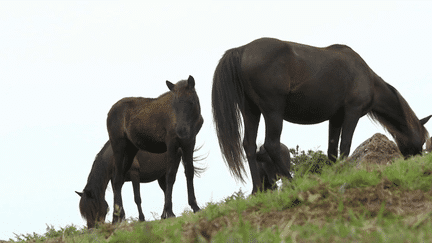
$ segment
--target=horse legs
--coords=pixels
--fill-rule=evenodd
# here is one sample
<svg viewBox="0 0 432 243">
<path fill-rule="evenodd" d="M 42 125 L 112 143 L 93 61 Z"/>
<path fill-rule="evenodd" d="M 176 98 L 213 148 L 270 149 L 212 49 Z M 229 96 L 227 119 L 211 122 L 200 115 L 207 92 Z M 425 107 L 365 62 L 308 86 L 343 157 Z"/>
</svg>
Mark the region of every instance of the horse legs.
<svg viewBox="0 0 432 243">
<path fill-rule="evenodd" d="M 290 179 L 292 178 L 286 165 L 281 158 L 281 152 L 280 135 L 281 137 L 283 119 L 280 114 L 276 111 L 277 112 L 272 112 L 264 115 L 266 130 L 264 146 L 265 149 L 280 173 L 284 176 Z"/>
<path fill-rule="evenodd" d="M 121 190 L 125 180 L 125 176 L 126 172 L 130 169 L 134 158 L 138 150 L 128 140 L 124 139 L 117 141 L 112 141 L 110 137 L 110 140 L 112 148 L 115 161 L 115 172 L 112 183 L 113 187 L 114 201 L 113 224 L 121 221 L 125 216 L 124 210 L 122 204 L 122 199 Z"/>
<path fill-rule="evenodd" d="M 164 199 L 166 196 L 166 175 L 164 175 L 158 179 L 158 183 L 164 194 Z M 161 216 L 161 220 L 164 216 L 164 209 Z"/>
<path fill-rule="evenodd" d="M 130 175 L 133 187 L 134 195 L 134 199 L 138 209 L 139 215 L 139 220 L 141 221 L 145 221 L 145 218 L 142 210 L 141 203 L 142 203 L 140 195 L 140 182 L 139 171 L 131 171 Z"/>
<path fill-rule="evenodd" d="M 188 198 L 188 202 L 192 209 L 194 213 L 200 210 L 199 206 L 197 204 L 194 189 L 193 178 L 194 180 L 194 174 L 193 155 L 195 142 L 194 142 L 188 145 L 187 148 L 182 147 L 183 155 L 183 159 L 185 171 L 185 174 L 187 182 Z M 177 159 L 180 160 L 180 157 Z"/>
<path fill-rule="evenodd" d="M 343 120 L 343 116 L 340 113 L 342 112 L 339 112 L 329 120 L 329 131 L 328 146 L 328 150 L 327 154 L 330 161 L 335 162 L 338 156 L 338 151 L 337 151 L 339 143 L 340 136 L 342 125 Z"/>
<path fill-rule="evenodd" d="M 163 219 L 171 217 L 175 217 L 175 215 L 172 210 L 172 192 L 174 183 L 176 179 L 176 176 L 180 161 L 180 160 L 175 159 L 177 155 L 177 149 L 172 148 L 172 146 L 168 146 L 168 164 L 169 162 L 168 169 L 166 175 L 166 184 L 165 199 L 165 203 L 163 211 L 161 218 Z"/>
<path fill-rule="evenodd" d="M 341 157 L 346 157 L 349 155 L 353 134 L 360 117 L 360 112 L 356 112 L 356 110 L 351 110 L 345 114 L 344 122 L 343 120 L 341 139 L 340 150 Z"/>
<path fill-rule="evenodd" d="M 261 113 L 260 112 L 257 106 L 247 99 L 245 99 L 243 115 L 244 123 L 244 135 L 243 146 L 245 151 L 249 166 L 252 178 L 253 186 L 252 194 L 255 194 L 258 190 L 262 188 L 262 183 L 256 158 L 256 140 L 259 123 Z"/>
</svg>

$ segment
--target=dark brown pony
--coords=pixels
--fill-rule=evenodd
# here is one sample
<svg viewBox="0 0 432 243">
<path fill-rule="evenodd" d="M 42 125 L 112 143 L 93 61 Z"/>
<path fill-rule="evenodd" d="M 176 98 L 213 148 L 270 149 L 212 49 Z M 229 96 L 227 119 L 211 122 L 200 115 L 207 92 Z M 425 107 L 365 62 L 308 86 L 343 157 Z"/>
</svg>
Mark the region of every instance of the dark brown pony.
<svg viewBox="0 0 432 243">
<path fill-rule="evenodd" d="M 242 180 L 244 169 L 242 161 L 243 155 L 239 129 L 242 115 L 244 122 L 244 134 L 243 147 L 248 160 L 253 182 L 253 192 L 257 191 L 261 184 L 256 163 L 256 137 L 261 114 L 264 116 L 266 131 L 264 146 L 269 155 L 286 177 L 291 177 L 281 161 L 279 144 L 283 120 L 299 124 L 314 124 L 329 120 L 328 158 L 335 161 L 337 157 L 339 138 L 341 138 L 340 151 L 342 156 L 349 156 L 353 134 L 359 118 L 366 114 L 383 125 L 394 138 L 404 157 L 421 153 L 423 144 L 428 137 L 427 131 L 423 126 L 430 117 L 419 120 L 406 101 L 395 88 L 384 81 L 370 69 L 363 59 L 348 46 L 334 45 L 324 48 L 320 48 L 269 38 L 261 38 L 243 46 L 226 51 L 215 70 L 212 91 L 212 101 L 213 115 L 221 151 L 233 175 Z"/>
<path fill-rule="evenodd" d="M 115 170 L 113 179 L 114 211 L 113 223 L 119 222 L 123 218 L 121 189 L 124 182 L 126 173 L 130 168 L 136 153 L 140 150 L 156 153 L 166 153 L 168 164 L 166 174 L 165 203 L 162 218 L 175 217 L 172 211 L 172 190 L 179 164 L 179 160 L 176 159 L 178 149 L 181 148 L 187 181 L 188 195 L 188 201 L 194 212 L 200 211 L 195 196 L 193 182 L 194 173 L 193 160 L 193 155 L 196 137 L 203 123 L 198 96 L 195 90 L 195 82 L 193 77 L 189 76 L 188 80 L 183 80 L 174 84 L 168 81 L 166 83 L 170 91 L 163 94 L 157 98 L 124 98 L 113 105 L 108 114 L 107 121 L 107 127 L 115 161 Z"/>
<path fill-rule="evenodd" d="M 114 171 L 114 160 L 113 153 L 109 140 L 97 155 L 94 162 L 85 187 L 83 192 L 75 192 L 81 197 L 79 205 L 80 212 L 83 218 L 86 219 L 88 228 L 93 228 L 97 222 L 104 222 L 108 209 L 108 205 L 105 199 L 105 192 L 109 181 L 112 180 Z M 168 166 L 167 153 L 157 154 L 139 150 L 135 157 L 130 169 L 126 172 L 125 181 L 131 181 L 133 186 L 134 198 L 138 209 L 140 222 L 145 220 L 141 206 L 140 183 L 146 183 L 158 180 L 159 185 L 165 194 L 166 186 L 166 173 Z M 198 168 L 194 166 L 194 171 L 196 176 L 205 170 L 202 168 Z M 181 160 L 181 150 L 179 149 L 175 158 L 176 163 Z"/>
<path fill-rule="evenodd" d="M 277 180 L 277 175 L 282 175 L 281 173 L 275 165 L 266 151 L 263 145 L 259 149 L 256 154 L 257 163 L 260 177 L 263 184 L 263 189 L 266 190 L 270 189 L 273 190 L 277 188 L 276 182 Z M 290 171 L 290 154 L 289 150 L 285 145 L 281 143 L 280 145 L 281 157 L 283 163 L 286 168 Z"/>
</svg>

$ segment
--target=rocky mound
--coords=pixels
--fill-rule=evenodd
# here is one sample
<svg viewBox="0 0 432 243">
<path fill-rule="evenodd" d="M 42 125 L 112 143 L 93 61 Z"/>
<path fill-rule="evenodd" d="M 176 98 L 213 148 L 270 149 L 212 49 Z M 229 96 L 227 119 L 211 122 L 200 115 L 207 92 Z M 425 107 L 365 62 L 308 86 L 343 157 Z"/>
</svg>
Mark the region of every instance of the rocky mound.
<svg viewBox="0 0 432 243">
<path fill-rule="evenodd" d="M 394 160 L 398 158 L 402 158 L 403 157 L 399 150 L 397 146 L 394 142 L 389 140 L 385 135 L 380 133 L 375 133 L 372 137 L 368 139 L 358 146 L 352 154 L 348 159 L 348 161 L 353 162 L 357 161 L 357 163 L 372 163 L 384 165 L 390 163 Z"/>
</svg>

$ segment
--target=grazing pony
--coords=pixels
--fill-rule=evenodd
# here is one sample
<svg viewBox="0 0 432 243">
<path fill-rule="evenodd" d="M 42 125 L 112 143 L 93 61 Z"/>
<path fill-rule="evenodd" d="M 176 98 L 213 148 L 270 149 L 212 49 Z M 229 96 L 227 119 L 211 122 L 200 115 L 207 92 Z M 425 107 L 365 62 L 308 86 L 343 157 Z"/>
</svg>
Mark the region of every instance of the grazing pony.
<svg viewBox="0 0 432 243">
<path fill-rule="evenodd" d="M 428 137 L 428 132 L 423 126 L 431 116 L 419 120 L 408 104 L 398 91 L 373 72 L 362 58 L 348 46 L 337 45 L 321 48 L 270 38 L 261 38 L 243 46 L 226 51 L 217 66 L 214 74 L 212 90 L 212 102 L 213 116 L 221 150 L 225 160 L 234 176 L 244 181 L 242 175 L 244 168 L 242 160 L 243 154 L 239 129 L 242 115 L 244 124 L 244 134 L 243 145 L 253 180 L 253 192 L 257 191 L 261 186 L 256 159 L 256 136 L 261 113 L 264 117 L 266 130 L 264 146 L 270 157 L 284 176 L 291 178 L 287 169 L 283 167 L 279 146 L 283 120 L 299 124 L 315 124 L 329 120 L 328 158 L 334 162 L 337 157 L 339 138 L 341 138 L 340 149 L 341 156 L 348 156 L 354 131 L 359 118 L 367 114 L 374 120 L 382 124 L 395 140 L 400 150 L 405 157 L 421 153 L 423 144 Z"/>
<path fill-rule="evenodd" d="M 124 182 L 126 173 L 130 168 L 136 153 L 140 150 L 156 153 L 166 153 L 168 163 L 165 179 L 165 203 L 162 218 L 175 217 L 172 211 L 172 190 L 180 160 L 177 159 L 179 147 L 181 151 L 187 180 L 188 201 L 194 212 L 200 211 L 196 201 L 193 183 L 194 172 L 193 155 L 196 137 L 203 123 L 198 96 L 195 90 L 195 79 L 190 75 L 188 80 L 183 80 L 174 84 L 168 81 L 166 83 L 170 91 L 163 94 L 157 98 L 124 98 L 113 105 L 108 114 L 107 121 L 107 128 L 115 162 L 115 170 L 113 179 L 114 211 L 113 223 L 119 222 L 123 217 L 121 189 Z"/>
<path fill-rule="evenodd" d="M 79 205 L 80 212 L 82 216 L 87 222 L 87 227 L 91 228 L 95 227 L 96 222 L 104 222 L 108 209 L 108 205 L 105 199 L 105 192 L 109 181 L 113 179 L 114 165 L 114 160 L 113 153 L 109 140 L 97 155 L 93 164 L 85 187 L 82 192 L 75 192 L 81 197 Z M 130 169 L 126 172 L 125 181 L 131 181 L 133 186 L 134 198 L 138 209 L 140 222 L 145 220 L 141 206 L 140 183 L 146 183 L 158 180 L 159 185 L 165 194 L 166 186 L 166 174 L 168 166 L 167 153 L 157 154 L 140 150 L 136 155 Z M 198 168 L 194 166 L 194 171 L 197 176 L 205 170 L 202 168 Z M 179 149 L 175 158 L 176 162 L 181 160 L 181 150 Z"/>
<path fill-rule="evenodd" d="M 276 175 L 281 175 L 281 172 L 277 170 L 277 168 L 274 163 L 269 156 L 265 149 L 263 145 L 259 149 L 256 154 L 257 163 L 260 177 L 263 184 L 263 189 L 266 190 L 270 189 L 273 190 L 277 188 L 276 183 L 277 179 Z M 290 154 L 289 150 L 285 145 L 281 143 L 280 145 L 281 153 L 281 158 L 283 163 L 286 168 L 290 171 Z"/>
</svg>

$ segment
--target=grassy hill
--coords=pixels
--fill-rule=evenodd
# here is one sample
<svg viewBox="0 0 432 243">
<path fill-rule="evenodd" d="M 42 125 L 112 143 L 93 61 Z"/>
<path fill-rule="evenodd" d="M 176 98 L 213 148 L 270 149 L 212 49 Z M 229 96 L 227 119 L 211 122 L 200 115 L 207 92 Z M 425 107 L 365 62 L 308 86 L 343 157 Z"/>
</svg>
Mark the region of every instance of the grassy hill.
<svg viewBox="0 0 432 243">
<path fill-rule="evenodd" d="M 240 191 L 219 202 L 210 202 L 198 213 L 184 212 L 179 218 L 142 222 L 128 220 L 117 225 L 101 224 L 97 229 L 90 231 L 70 226 L 57 231 L 49 227 L 44 235 L 31 234 L 17 235 L 15 242 L 25 241 L 30 242 L 432 242 L 432 153 L 422 156 L 417 156 L 407 160 L 397 160 L 389 165 L 366 163 L 359 165 L 354 162 L 339 161 L 332 166 L 322 165 L 318 173 L 309 172 L 321 157 L 322 153 L 308 153 L 313 155 L 306 158 L 307 162 L 303 166 L 295 165 L 295 179 L 291 182 L 283 180 L 281 190 L 263 192 L 247 197 Z"/>
</svg>

